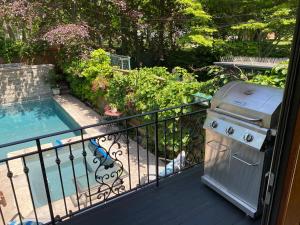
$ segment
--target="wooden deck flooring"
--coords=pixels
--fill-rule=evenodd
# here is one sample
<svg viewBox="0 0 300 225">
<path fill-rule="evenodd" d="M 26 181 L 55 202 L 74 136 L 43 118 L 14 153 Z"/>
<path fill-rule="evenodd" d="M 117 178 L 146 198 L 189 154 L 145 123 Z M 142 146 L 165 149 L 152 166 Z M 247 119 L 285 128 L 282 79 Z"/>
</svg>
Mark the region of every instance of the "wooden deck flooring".
<svg viewBox="0 0 300 225">
<path fill-rule="evenodd" d="M 241 211 L 223 198 L 201 183 L 202 167 L 195 167 L 173 177 L 168 178 L 161 182 L 158 188 L 154 186 L 147 187 L 137 192 L 116 200 L 107 204 L 82 213 L 73 217 L 69 220 L 61 223 L 67 225 L 97 225 L 101 224 L 120 225 L 260 225 L 260 220 L 253 220 L 248 217 Z"/>
</svg>

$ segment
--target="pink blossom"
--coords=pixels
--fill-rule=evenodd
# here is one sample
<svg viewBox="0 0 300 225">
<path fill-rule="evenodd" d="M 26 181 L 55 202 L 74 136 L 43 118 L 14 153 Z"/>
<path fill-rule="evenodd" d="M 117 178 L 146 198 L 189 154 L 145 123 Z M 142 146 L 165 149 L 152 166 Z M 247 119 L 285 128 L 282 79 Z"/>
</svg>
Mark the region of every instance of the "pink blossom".
<svg viewBox="0 0 300 225">
<path fill-rule="evenodd" d="M 144 15 L 141 12 L 135 9 L 130 8 L 127 3 L 126 0 L 112 0 L 112 3 L 117 6 L 120 11 L 124 14 L 130 18 L 134 19 L 135 20 L 141 19 L 140 18 Z"/>
<path fill-rule="evenodd" d="M 45 34 L 43 35 L 43 39 L 45 40 L 52 45 L 65 45 L 73 41 L 78 41 L 90 38 L 88 26 L 84 24 L 83 25 L 73 24 L 65 24 L 63 25 L 59 25 L 55 28 L 49 31 Z"/>
</svg>

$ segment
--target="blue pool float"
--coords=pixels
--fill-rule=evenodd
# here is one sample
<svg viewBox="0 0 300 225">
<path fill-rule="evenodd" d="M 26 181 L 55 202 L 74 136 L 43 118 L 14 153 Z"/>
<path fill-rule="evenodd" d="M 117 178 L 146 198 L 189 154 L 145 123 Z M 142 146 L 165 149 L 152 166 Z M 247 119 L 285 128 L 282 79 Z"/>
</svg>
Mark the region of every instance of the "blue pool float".
<svg viewBox="0 0 300 225">
<path fill-rule="evenodd" d="M 113 159 L 109 156 L 109 155 L 104 149 L 104 148 L 99 145 L 95 139 L 91 139 L 90 142 L 90 143 L 93 147 L 91 148 L 90 146 L 90 148 L 94 150 L 95 148 L 97 151 L 98 155 L 100 155 L 100 159 L 103 164 L 104 164 L 105 168 L 105 169 L 112 168 L 114 163 Z M 97 154 L 96 155 L 97 157 Z"/>
<path fill-rule="evenodd" d="M 8 225 L 22 225 L 20 224 L 27 225 L 43 225 L 43 223 L 39 222 L 37 223 L 36 221 L 24 219 L 23 221 L 22 219 L 22 223 L 20 222 L 15 221 L 15 220 L 8 222 Z"/>
<path fill-rule="evenodd" d="M 62 141 L 60 140 L 55 140 L 54 146 L 57 147 L 62 147 L 63 145 Z"/>
</svg>

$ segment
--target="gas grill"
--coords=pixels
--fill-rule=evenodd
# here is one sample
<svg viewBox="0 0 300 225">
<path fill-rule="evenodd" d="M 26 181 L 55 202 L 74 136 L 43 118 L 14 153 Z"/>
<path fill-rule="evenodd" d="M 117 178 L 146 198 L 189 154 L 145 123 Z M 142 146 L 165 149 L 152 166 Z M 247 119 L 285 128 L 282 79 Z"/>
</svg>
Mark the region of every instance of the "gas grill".
<svg viewBox="0 0 300 225">
<path fill-rule="evenodd" d="M 256 217 L 261 213 L 263 195 L 266 184 L 266 174 L 270 164 L 270 160 L 275 137 L 281 102 L 283 95 L 282 89 L 258 85 L 236 81 L 228 84 L 223 87 L 216 93 L 211 102 L 211 106 L 207 112 L 207 116 L 204 126 L 206 130 L 205 160 L 204 167 L 204 174 L 201 181 L 220 194 L 238 207 L 251 217 Z"/>
</svg>

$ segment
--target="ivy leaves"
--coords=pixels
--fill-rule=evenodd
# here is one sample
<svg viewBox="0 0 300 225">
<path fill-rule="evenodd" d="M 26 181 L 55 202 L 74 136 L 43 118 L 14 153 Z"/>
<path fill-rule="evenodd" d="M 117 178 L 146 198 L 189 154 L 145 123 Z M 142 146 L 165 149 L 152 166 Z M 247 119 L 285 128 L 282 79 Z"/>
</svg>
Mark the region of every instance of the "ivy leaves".
<svg viewBox="0 0 300 225">
<path fill-rule="evenodd" d="M 132 72 L 126 75 L 116 73 L 110 81 L 106 97 L 112 103 L 120 110 L 124 110 L 128 109 L 128 106 L 134 107 L 134 111 L 143 112 L 184 104 L 193 101 L 192 94 L 197 92 L 201 84 L 197 82 L 193 74 L 188 73 L 186 70 L 178 67 L 174 68 L 172 72 L 168 72 L 166 68 L 162 67 L 155 67 L 151 68 L 144 68 L 132 71 Z"/>
</svg>

